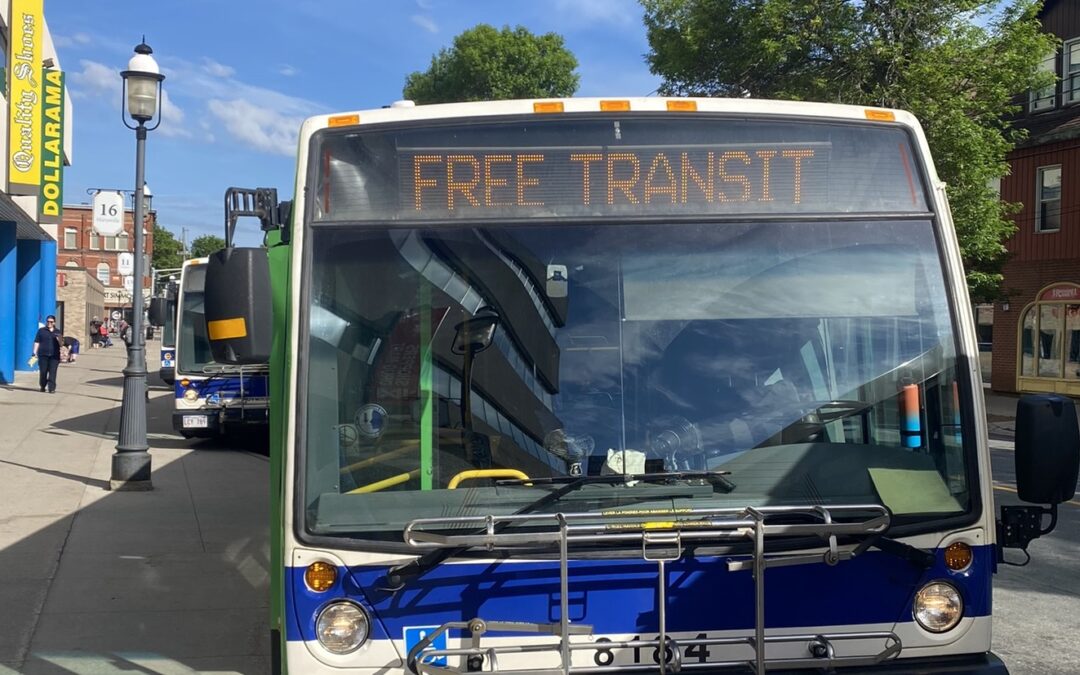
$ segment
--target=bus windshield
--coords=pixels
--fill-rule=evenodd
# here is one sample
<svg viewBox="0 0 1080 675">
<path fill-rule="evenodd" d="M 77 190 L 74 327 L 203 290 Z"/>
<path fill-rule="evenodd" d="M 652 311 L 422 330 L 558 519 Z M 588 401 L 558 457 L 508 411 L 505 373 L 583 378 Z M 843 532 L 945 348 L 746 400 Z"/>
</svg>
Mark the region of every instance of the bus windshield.
<svg viewBox="0 0 1080 675">
<path fill-rule="evenodd" d="M 206 367 L 214 364 L 206 328 L 204 304 L 204 296 L 206 265 L 194 264 L 185 267 L 182 276 L 182 295 L 179 322 L 179 338 L 177 346 L 178 364 L 178 371 L 190 374 L 201 374 Z"/>
<path fill-rule="evenodd" d="M 530 477 L 727 469 L 733 489 L 708 493 L 707 503 L 773 504 L 885 503 L 897 513 L 957 514 L 970 508 L 955 395 L 956 371 L 954 340 L 932 225 L 926 220 L 889 221 L 585 226 L 580 224 L 481 228 L 318 230 L 313 238 L 313 300 L 309 316 L 307 396 L 307 497 L 312 531 L 398 529 L 413 517 L 485 512 L 510 513 L 544 487 L 470 482 L 448 491 L 453 476 L 470 469 L 513 468 Z M 489 346 L 477 345 L 468 320 L 478 317 L 495 327 Z M 562 510 L 605 507 L 596 488 L 593 500 L 559 505 Z M 915 387 L 919 402 L 913 412 L 905 409 L 905 387 Z M 624 486 L 604 487 L 614 500 L 635 499 Z M 904 426 L 909 412 L 919 417 L 917 434 Z M 470 418 L 463 417 L 463 396 L 470 396 Z"/>
</svg>

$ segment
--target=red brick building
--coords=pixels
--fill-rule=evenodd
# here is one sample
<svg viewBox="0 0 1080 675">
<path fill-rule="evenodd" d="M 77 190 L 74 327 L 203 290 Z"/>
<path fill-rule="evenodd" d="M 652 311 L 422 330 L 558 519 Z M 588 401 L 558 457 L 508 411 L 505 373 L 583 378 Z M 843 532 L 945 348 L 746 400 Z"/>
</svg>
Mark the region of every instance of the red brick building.
<svg viewBox="0 0 1080 675">
<path fill-rule="evenodd" d="M 62 224 L 58 225 L 57 236 L 58 245 L 57 258 L 57 268 L 61 273 L 65 267 L 87 269 L 104 287 L 106 313 L 113 309 L 130 308 L 132 299 L 130 286 L 126 289 L 124 279 L 118 269 L 118 257 L 121 252 L 134 253 L 133 209 L 126 209 L 124 231 L 116 237 L 102 237 L 92 230 L 92 209 L 90 205 L 64 205 Z M 151 287 L 151 276 L 150 262 L 153 252 L 153 232 L 157 214 L 151 210 L 144 219 L 144 248 L 145 252 L 143 284 L 144 292 L 147 296 Z"/>
<path fill-rule="evenodd" d="M 1043 61 L 1043 68 L 1057 74 L 1057 84 L 1028 94 L 1025 114 L 1017 123 L 1029 131 L 1029 138 L 1010 155 L 1011 174 L 1001 181 L 1001 198 L 1006 201 L 1023 203 L 1023 209 L 1014 217 L 1018 230 L 1007 245 L 1011 256 L 1004 269 L 1004 288 L 1009 300 L 995 304 L 993 322 L 992 389 L 1007 392 L 1058 392 L 1080 397 L 1080 3 L 1073 0 L 1047 0 L 1039 15 L 1045 30 L 1061 38 L 1062 46 Z"/>
</svg>

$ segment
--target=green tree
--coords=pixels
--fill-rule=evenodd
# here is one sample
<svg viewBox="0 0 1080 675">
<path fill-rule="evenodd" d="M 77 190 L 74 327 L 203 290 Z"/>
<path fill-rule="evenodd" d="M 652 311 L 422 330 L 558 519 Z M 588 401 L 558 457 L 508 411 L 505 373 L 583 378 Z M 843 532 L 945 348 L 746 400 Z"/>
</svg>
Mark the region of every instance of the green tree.
<svg viewBox="0 0 1080 675">
<path fill-rule="evenodd" d="M 191 243 L 190 252 L 192 257 L 205 257 L 225 247 L 225 242 L 223 238 L 213 235 L 203 235 L 194 239 Z"/>
<path fill-rule="evenodd" d="M 153 231 L 153 251 L 151 265 L 155 270 L 181 268 L 184 259 L 182 243 L 176 239 L 172 232 L 164 227 L 155 223 Z"/>
<path fill-rule="evenodd" d="M 480 24 L 456 36 L 450 49 L 443 48 L 434 56 L 428 71 L 411 73 L 406 79 L 403 95 L 419 104 L 524 98 L 571 97 L 578 88 L 579 76 L 574 72 L 578 65 L 577 58 L 565 47 L 563 38 L 554 32 L 537 36 L 520 26 L 512 30 L 508 26 L 498 30 L 488 24 Z"/>
<path fill-rule="evenodd" d="M 642 0 L 651 52 L 646 57 L 652 72 L 663 77 L 662 93 L 676 95 L 739 96 L 822 101 L 901 108 L 915 113 L 924 128 L 940 177 L 946 183 L 972 295 L 982 300 L 999 296 L 1005 241 L 1016 230 L 1009 216 L 1019 205 L 1003 203 L 989 184 L 1007 173 L 1006 155 L 1024 135 L 1008 122 L 1020 109 L 1016 95 L 1047 83 L 1046 75 L 1038 72 L 1039 61 L 1054 48 L 1054 38 L 1042 32 L 1036 16 L 1041 0 L 1011 0 L 1002 8 L 998 0 L 684 0 Z"/>
</svg>

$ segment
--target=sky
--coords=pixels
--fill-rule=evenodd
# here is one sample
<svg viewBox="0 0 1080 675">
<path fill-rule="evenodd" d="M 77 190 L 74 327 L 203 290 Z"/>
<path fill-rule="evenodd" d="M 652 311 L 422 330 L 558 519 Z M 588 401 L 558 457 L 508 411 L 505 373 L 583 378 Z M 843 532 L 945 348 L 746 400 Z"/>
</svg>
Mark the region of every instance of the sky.
<svg viewBox="0 0 1080 675">
<path fill-rule="evenodd" d="M 292 197 L 297 133 L 304 118 L 312 115 L 377 108 L 401 98 L 406 75 L 429 67 L 431 57 L 463 31 L 478 24 L 522 26 L 535 33 L 558 32 L 579 61 L 579 96 L 635 96 L 653 94 L 660 82 L 644 64 L 648 46 L 638 0 L 100 0 L 45 0 L 45 14 L 67 81 L 73 109 L 73 156 L 64 178 L 65 204 L 90 203 L 89 188 L 134 189 L 136 137 L 121 121 L 121 72 L 144 34 L 165 77 L 161 126 L 147 135 L 146 176 L 160 224 L 188 241 L 205 234 L 223 235 L 223 194 L 227 187 L 277 187 L 281 199 Z M 238 243 L 249 245 L 259 242 L 254 221 L 238 226 Z"/>
</svg>

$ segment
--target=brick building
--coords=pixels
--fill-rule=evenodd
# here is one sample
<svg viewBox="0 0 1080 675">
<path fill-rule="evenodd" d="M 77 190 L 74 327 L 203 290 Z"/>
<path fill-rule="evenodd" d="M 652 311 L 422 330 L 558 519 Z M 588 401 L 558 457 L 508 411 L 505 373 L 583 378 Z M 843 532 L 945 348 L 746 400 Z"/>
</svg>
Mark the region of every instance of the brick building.
<svg viewBox="0 0 1080 675">
<path fill-rule="evenodd" d="M 89 332 L 89 324 L 93 317 L 101 317 L 105 314 L 104 303 L 104 287 L 90 270 L 68 266 L 60 268 L 57 272 L 57 316 L 59 327 L 66 336 L 72 336 L 78 339 L 80 343 L 88 348 L 92 341 Z"/>
<path fill-rule="evenodd" d="M 92 209 L 90 205 L 64 205 L 63 218 L 57 233 L 58 246 L 57 269 L 62 272 L 65 268 L 84 268 L 103 285 L 105 313 L 109 314 L 114 310 L 121 310 L 131 307 L 132 299 L 130 280 L 125 286 L 125 280 L 118 270 L 118 255 L 123 252 L 134 253 L 133 209 L 126 209 L 124 231 L 116 237 L 103 237 L 94 232 L 92 226 Z M 151 272 L 150 263 L 153 253 L 153 232 L 156 221 L 156 212 L 149 210 L 144 220 L 144 248 L 145 252 L 143 284 L 144 294 L 149 298 L 151 285 Z"/>
<path fill-rule="evenodd" d="M 1004 268 L 1004 288 L 1009 298 L 993 307 L 993 350 L 991 385 L 994 390 L 1008 392 L 1058 392 L 1080 397 L 1080 4 L 1074 0 L 1047 0 L 1039 16 L 1045 30 L 1061 38 L 1062 46 L 1043 61 L 1043 68 L 1058 75 L 1057 84 L 1028 94 L 1025 115 L 1016 123 L 1029 131 L 1029 138 L 1009 155 L 1011 173 L 1001 183 L 1001 198 L 1009 202 L 1021 202 L 1024 208 L 1014 217 L 1018 230 L 1007 245 L 1011 255 Z"/>
</svg>

